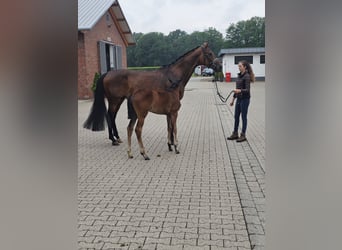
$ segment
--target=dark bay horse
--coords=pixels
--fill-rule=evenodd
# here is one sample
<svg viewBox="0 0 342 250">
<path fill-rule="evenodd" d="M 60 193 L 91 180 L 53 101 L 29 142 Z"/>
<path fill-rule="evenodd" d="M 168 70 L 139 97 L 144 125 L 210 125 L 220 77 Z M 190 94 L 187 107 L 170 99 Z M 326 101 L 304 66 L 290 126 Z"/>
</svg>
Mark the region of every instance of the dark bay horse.
<svg viewBox="0 0 342 250">
<path fill-rule="evenodd" d="M 204 44 L 189 51 L 170 64 L 154 71 L 135 71 L 124 69 L 109 72 L 101 76 L 97 83 L 97 87 L 95 91 L 94 101 L 91 112 L 88 118 L 84 123 L 84 127 L 96 131 L 104 130 L 104 118 L 107 117 L 108 128 L 112 128 L 116 129 L 115 120 L 116 115 L 123 101 L 127 98 L 130 115 L 130 122 L 127 129 L 128 133 L 128 156 L 132 158 L 131 149 L 131 137 L 133 128 L 137 119 L 136 133 L 139 143 L 141 153 L 145 159 L 149 159 L 145 151 L 141 138 L 141 133 L 144 119 L 149 111 L 167 115 L 168 133 L 168 140 L 169 150 L 172 150 L 170 145 L 174 145 L 176 153 L 178 153 L 177 147 L 176 126 L 176 122 L 178 111 L 180 107 L 180 101 L 184 95 L 184 89 L 194 70 L 197 65 L 204 65 L 211 66 L 215 57 L 213 53 L 206 42 Z M 109 106 L 107 113 L 104 98 L 107 98 Z M 146 108 L 141 111 L 140 106 Z M 111 134 L 109 129 L 109 136 Z"/>
</svg>

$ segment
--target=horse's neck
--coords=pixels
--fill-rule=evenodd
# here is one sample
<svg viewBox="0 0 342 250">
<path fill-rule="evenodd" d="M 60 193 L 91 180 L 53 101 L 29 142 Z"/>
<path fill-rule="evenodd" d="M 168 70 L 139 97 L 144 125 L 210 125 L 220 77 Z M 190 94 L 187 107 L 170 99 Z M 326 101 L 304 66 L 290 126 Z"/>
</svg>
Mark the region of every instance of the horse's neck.
<svg viewBox="0 0 342 250">
<path fill-rule="evenodd" d="M 197 50 L 195 50 L 191 53 L 187 55 L 183 58 L 181 59 L 170 67 L 170 71 L 172 72 L 172 77 L 177 79 L 174 80 L 180 81 L 180 87 L 184 92 L 184 89 L 187 83 L 192 75 L 194 70 L 198 63 L 199 59 L 200 52 L 197 48 Z"/>
</svg>

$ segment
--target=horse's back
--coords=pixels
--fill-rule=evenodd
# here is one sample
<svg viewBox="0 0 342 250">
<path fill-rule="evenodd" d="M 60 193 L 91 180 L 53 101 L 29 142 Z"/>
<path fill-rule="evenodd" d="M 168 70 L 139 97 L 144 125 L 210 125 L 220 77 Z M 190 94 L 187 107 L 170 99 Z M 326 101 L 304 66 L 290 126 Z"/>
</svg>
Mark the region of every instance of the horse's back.
<svg viewBox="0 0 342 250">
<path fill-rule="evenodd" d="M 106 92 L 107 98 L 121 98 L 129 96 L 129 94 L 131 87 L 132 78 L 134 78 L 135 72 L 131 70 L 123 69 L 119 69 L 121 70 L 117 70 L 109 71 L 104 79 L 104 87 Z"/>
<path fill-rule="evenodd" d="M 160 70 L 146 71 L 130 70 L 126 69 L 121 69 L 119 70 L 109 71 L 106 76 L 104 80 L 104 86 L 107 94 L 111 97 L 123 97 L 123 96 L 127 97 L 133 94 L 135 90 L 142 89 L 153 89 L 163 87 L 167 84 L 168 79 L 164 72 L 165 71 Z"/>
</svg>

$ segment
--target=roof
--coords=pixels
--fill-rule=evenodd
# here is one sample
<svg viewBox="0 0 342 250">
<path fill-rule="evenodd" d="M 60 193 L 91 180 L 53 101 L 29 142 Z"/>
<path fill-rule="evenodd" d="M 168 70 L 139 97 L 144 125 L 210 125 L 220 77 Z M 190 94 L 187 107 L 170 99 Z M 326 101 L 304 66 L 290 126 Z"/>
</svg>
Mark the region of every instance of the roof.
<svg viewBox="0 0 342 250">
<path fill-rule="evenodd" d="M 263 47 L 253 47 L 251 48 L 236 48 L 222 49 L 219 51 L 218 56 L 220 57 L 226 54 L 232 55 L 239 54 L 264 54 L 265 52 L 265 48 Z"/>
<path fill-rule="evenodd" d="M 95 25 L 105 13 L 109 10 L 111 14 L 115 16 L 115 21 L 121 34 L 126 41 L 128 45 L 135 45 L 135 41 L 129 26 L 120 6 L 117 0 L 78 0 L 78 30 L 88 30 L 92 29 Z"/>
</svg>

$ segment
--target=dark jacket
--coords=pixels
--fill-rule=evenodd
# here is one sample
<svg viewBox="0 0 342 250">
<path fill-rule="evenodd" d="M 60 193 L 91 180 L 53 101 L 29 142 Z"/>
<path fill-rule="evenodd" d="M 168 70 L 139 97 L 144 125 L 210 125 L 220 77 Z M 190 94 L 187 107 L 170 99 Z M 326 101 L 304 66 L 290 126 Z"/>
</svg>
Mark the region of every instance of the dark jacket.
<svg viewBox="0 0 342 250">
<path fill-rule="evenodd" d="M 237 94 L 234 94 L 235 99 L 236 98 L 243 99 L 250 98 L 250 85 L 251 79 L 249 74 L 247 71 L 243 74 L 239 73 L 238 76 L 236 83 L 236 89 L 241 89 L 241 93 Z"/>
</svg>

